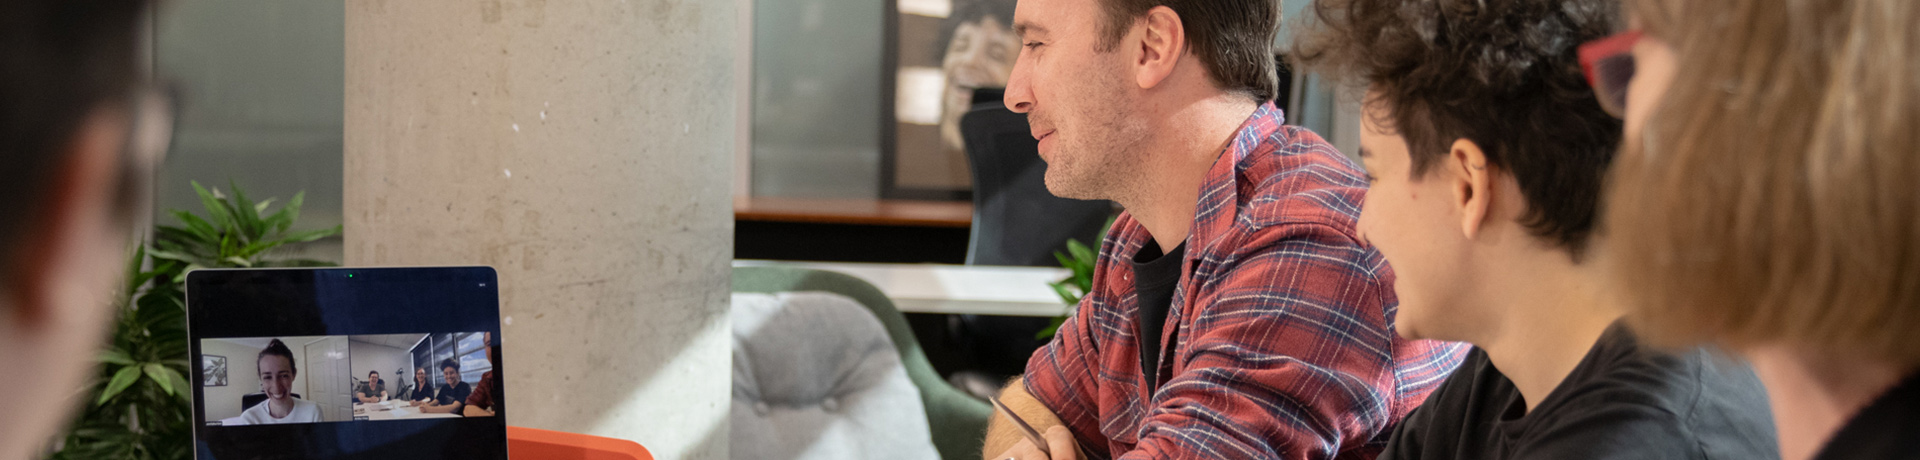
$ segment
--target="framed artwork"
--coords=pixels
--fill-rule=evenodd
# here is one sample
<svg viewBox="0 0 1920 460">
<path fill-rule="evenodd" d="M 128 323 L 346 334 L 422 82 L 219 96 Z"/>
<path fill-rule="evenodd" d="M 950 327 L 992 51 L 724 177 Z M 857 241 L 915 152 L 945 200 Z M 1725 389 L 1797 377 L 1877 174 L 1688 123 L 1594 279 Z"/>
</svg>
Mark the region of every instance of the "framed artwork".
<svg viewBox="0 0 1920 460">
<path fill-rule="evenodd" d="M 1005 87 L 1022 46 L 1011 28 L 1015 0 L 893 0 L 889 13 L 890 44 L 888 69 L 892 74 L 889 107 L 892 116 L 883 134 L 882 195 L 889 198 L 966 200 L 971 198 L 971 177 L 959 121 L 972 106 L 974 89 Z"/>
<path fill-rule="evenodd" d="M 213 355 L 202 355 L 202 365 L 203 373 L 202 378 L 204 387 L 215 387 L 226 386 L 228 383 L 227 358 L 223 356 Z"/>
</svg>

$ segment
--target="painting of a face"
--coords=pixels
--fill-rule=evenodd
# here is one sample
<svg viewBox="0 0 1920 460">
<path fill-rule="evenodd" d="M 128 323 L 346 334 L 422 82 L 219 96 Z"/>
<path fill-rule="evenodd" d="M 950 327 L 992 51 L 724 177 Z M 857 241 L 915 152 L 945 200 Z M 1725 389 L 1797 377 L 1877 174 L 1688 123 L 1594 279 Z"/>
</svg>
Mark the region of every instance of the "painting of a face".
<svg viewBox="0 0 1920 460">
<path fill-rule="evenodd" d="M 971 186 L 969 159 L 960 122 L 973 106 L 975 90 L 1005 88 L 1021 50 L 1020 38 L 1011 31 L 1016 2 L 1012 0 L 902 0 L 896 33 L 893 144 L 890 182 L 882 194 L 904 192 L 920 197 L 962 197 Z"/>
<path fill-rule="evenodd" d="M 969 110 L 973 91 L 979 88 L 1005 88 L 1021 44 L 1018 38 L 1006 24 L 1007 19 L 989 15 L 975 20 L 964 22 L 957 26 L 943 58 L 942 69 L 946 86 L 942 107 L 941 127 L 942 141 L 946 148 L 958 150 L 964 147 L 959 125 L 960 118 Z"/>
</svg>

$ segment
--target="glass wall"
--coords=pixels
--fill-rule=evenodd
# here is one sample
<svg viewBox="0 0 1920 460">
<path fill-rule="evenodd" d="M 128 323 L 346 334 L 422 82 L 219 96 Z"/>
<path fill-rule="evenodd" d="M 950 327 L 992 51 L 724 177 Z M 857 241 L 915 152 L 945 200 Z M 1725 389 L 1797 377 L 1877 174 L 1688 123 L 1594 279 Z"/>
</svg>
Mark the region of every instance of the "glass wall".
<svg viewBox="0 0 1920 460">
<path fill-rule="evenodd" d="M 886 0 L 755 0 L 753 49 L 751 191 L 752 195 L 818 198 L 878 198 L 879 192 L 883 82 L 883 54 L 885 47 Z"/>
<path fill-rule="evenodd" d="M 344 90 L 344 6 L 343 2 L 300 0 L 195 0 L 162 3 L 155 25 L 154 56 L 157 74 L 179 88 L 181 105 L 174 142 L 157 183 L 157 223 L 178 224 L 165 210 L 177 209 L 204 212 L 189 180 L 227 191 L 229 180 L 240 185 L 253 200 L 279 196 L 281 204 L 301 190 L 306 192 L 304 209 L 295 230 L 330 227 L 342 223 L 342 146 Z M 341 261 L 339 237 L 289 249 L 293 256 Z"/>
</svg>

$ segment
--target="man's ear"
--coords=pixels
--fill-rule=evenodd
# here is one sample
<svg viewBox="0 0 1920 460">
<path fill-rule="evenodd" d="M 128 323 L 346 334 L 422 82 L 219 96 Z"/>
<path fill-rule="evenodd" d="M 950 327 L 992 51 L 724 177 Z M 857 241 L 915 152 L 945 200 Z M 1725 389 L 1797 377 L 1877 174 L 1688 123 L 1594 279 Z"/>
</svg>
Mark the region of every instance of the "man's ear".
<svg viewBox="0 0 1920 460">
<path fill-rule="evenodd" d="M 1138 67 L 1137 72 L 1137 84 L 1143 89 L 1151 89 L 1163 82 L 1172 74 L 1186 50 L 1185 38 L 1182 20 L 1175 11 L 1166 6 L 1157 6 L 1148 11 L 1143 21 L 1144 25 L 1141 37 L 1140 48 L 1141 53 L 1135 63 Z"/>
<path fill-rule="evenodd" d="M 1491 176 L 1484 151 L 1471 140 L 1460 138 L 1451 145 L 1443 166 L 1452 185 L 1455 207 L 1459 208 L 1463 235 L 1470 239 L 1475 238 L 1485 223 L 1492 203 Z"/>
<path fill-rule="evenodd" d="M 0 260 L 0 273 L 7 275 L 0 282 L 0 292 L 11 311 L 5 312 L 24 325 L 35 325 L 48 319 L 52 309 L 59 307 L 62 286 L 76 271 L 85 272 L 92 269 L 70 265 L 93 263 L 82 256 L 98 231 L 95 227 L 110 215 L 115 187 L 114 173 L 129 130 L 124 110 L 102 108 L 87 116 L 75 131 L 75 136 L 63 144 L 39 197 L 40 206 L 24 218 L 28 222 L 18 240 L 1 242 L 15 247 L 12 260 Z"/>
</svg>

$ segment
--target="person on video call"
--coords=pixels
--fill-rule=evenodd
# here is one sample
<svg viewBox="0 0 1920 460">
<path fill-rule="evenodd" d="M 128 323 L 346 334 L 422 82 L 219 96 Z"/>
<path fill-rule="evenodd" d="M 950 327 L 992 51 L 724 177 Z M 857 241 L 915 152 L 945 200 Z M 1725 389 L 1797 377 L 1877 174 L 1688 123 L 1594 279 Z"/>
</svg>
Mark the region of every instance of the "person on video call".
<svg viewBox="0 0 1920 460">
<path fill-rule="evenodd" d="M 268 396 L 267 400 L 243 411 L 240 419 L 249 425 L 321 422 L 320 408 L 316 403 L 293 397 L 291 393 L 292 382 L 298 373 L 292 351 L 278 339 L 274 339 L 258 354 L 257 363 L 263 392 Z"/>
<path fill-rule="evenodd" d="M 400 393 L 399 398 L 408 401 L 414 406 L 419 406 L 428 404 L 433 400 L 435 395 L 434 388 L 428 379 L 426 367 L 416 367 L 414 374 L 414 379 L 411 386 Z"/>
<path fill-rule="evenodd" d="M 500 392 L 499 383 L 492 369 L 483 374 L 481 381 L 466 400 L 466 406 L 462 413 L 466 416 L 495 416 L 499 410 L 499 400 Z M 488 346 L 488 357 L 490 365 L 497 368 L 495 353 L 497 353 L 497 344 L 493 341 L 493 333 L 489 332 L 485 335 Z"/>
<path fill-rule="evenodd" d="M 142 192 L 165 145 L 130 142 L 135 126 L 161 127 L 166 111 L 144 111 L 154 99 L 141 77 L 143 43 L 150 44 L 144 23 L 152 2 L 137 0 L 11 0 L 0 3 L 0 74 L 0 169 L 10 177 L 0 187 L 0 269 L 12 276 L 0 277 L 0 367 L 15 370 L 0 385 L 0 436 L 0 459 L 31 458 L 47 449 L 49 437 L 69 425 L 64 421 L 82 404 L 75 399 L 97 371 L 94 358 L 115 309 L 100 296 L 118 284 L 138 216 L 149 202 Z"/>
<path fill-rule="evenodd" d="M 385 389 L 385 382 L 380 378 L 380 374 L 376 371 L 370 371 L 367 380 L 360 385 L 356 390 L 355 397 L 358 402 L 363 403 L 378 403 L 383 401 L 390 397 L 390 393 Z"/>
<path fill-rule="evenodd" d="M 471 387 L 466 383 L 461 381 L 458 362 L 454 359 L 450 358 L 441 361 L 440 365 L 446 384 L 440 387 L 433 401 L 420 410 L 430 413 L 440 413 L 463 414 L 463 409 L 472 392 Z"/>
</svg>

